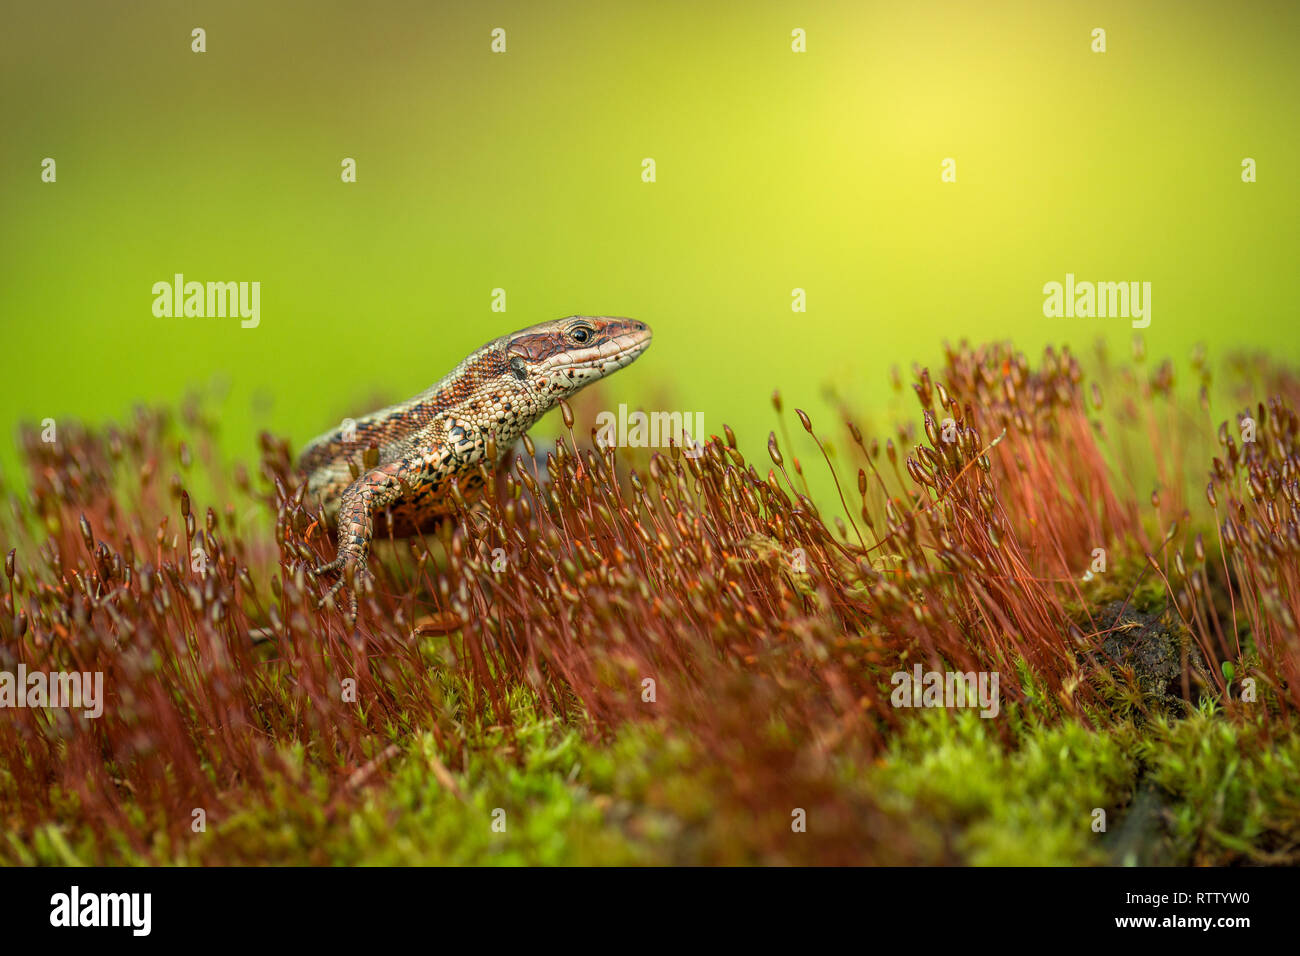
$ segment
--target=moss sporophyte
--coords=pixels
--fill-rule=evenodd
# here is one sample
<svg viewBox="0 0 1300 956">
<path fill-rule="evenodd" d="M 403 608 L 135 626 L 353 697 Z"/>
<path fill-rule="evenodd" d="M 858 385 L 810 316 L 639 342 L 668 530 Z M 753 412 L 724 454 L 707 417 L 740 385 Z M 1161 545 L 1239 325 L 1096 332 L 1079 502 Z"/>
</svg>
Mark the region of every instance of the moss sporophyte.
<svg viewBox="0 0 1300 956">
<path fill-rule="evenodd" d="M 396 501 L 374 508 L 368 576 L 355 574 L 356 618 L 327 600 L 310 570 L 335 558 L 334 524 L 284 439 L 264 433 L 255 465 L 229 464 L 217 450 L 215 417 L 199 403 L 93 429 L 70 421 L 22 434 L 26 474 L 0 515 L 6 562 L 0 597 L 0 673 L 103 675 L 102 713 L 96 720 L 64 707 L 6 707 L 0 725 L 0 861 L 24 863 L 366 862 L 1297 863 L 1300 541 L 1297 525 L 1300 384 L 1291 370 L 1265 358 L 1231 362 L 1210 396 L 1210 361 L 1199 356 L 1185 385 L 1166 364 L 1048 351 L 1034 361 L 1007 344 L 961 345 L 911 376 L 918 405 L 876 439 L 839 400 L 833 428 L 777 398 L 771 436 L 692 435 L 701 454 L 594 442 L 598 412 L 615 406 L 597 385 L 564 398 L 549 440 L 497 435 L 496 468 L 474 467 L 478 489 L 452 481 L 433 527 L 404 538 Z M 365 417 L 355 417 L 356 460 L 340 455 L 339 484 L 376 467 Z M 475 436 L 454 421 L 445 435 L 453 447 Z"/>
</svg>

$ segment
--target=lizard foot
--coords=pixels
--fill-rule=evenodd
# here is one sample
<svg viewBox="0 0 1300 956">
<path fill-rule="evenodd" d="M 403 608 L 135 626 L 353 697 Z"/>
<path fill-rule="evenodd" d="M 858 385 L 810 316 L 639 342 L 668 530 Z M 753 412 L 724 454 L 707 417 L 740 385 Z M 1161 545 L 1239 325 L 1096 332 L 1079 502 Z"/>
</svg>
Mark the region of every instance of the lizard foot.
<svg viewBox="0 0 1300 956">
<path fill-rule="evenodd" d="M 320 599 L 315 606 L 318 610 L 324 608 L 328 602 L 334 599 L 343 588 L 347 587 L 349 594 L 349 607 L 348 616 L 350 620 L 356 620 L 358 605 L 357 595 L 363 580 L 372 576 L 367 567 L 365 558 L 345 551 L 340 553 L 333 561 L 317 566 L 311 573 L 317 577 L 341 571 L 338 579 Z"/>
</svg>

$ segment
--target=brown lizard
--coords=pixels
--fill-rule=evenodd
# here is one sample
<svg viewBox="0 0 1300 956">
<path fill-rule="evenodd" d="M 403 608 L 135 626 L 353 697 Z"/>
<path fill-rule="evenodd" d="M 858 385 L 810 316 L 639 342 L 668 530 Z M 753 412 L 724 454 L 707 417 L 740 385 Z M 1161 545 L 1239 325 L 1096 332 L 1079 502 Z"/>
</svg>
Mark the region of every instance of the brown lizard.
<svg viewBox="0 0 1300 956">
<path fill-rule="evenodd" d="M 413 534 L 454 510 L 449 485 L 456 478 L 464 498 L 472 500 L 484 491 L 478 464 L 494 469 L 519 437 L 550 409 L 585 386 L 629 364 L 649 346 L 653 334 L 645 323 L 625 318 L 576 316 L 536 325 L 492 341 L 471 354 L 439 382 L 409 400 L 376 411 L 316 438 L 303 449 L 298 466 L 308 481 L 308 493 L 321 502 L 325 519 L 336 519 L 336 558 L 314 569 L 316 576 L 341 571 L 339 579 L 320 601 L 334 597 L 352 576 L 350 615 L 356 616 L 356 589 L 366 569 L 376 513 L 388 512 L 396 537 Z M 352 470 L 363 461 L 358 478 Z M 495 457 L 489 459 L 489 437 Z"/>
</svg>

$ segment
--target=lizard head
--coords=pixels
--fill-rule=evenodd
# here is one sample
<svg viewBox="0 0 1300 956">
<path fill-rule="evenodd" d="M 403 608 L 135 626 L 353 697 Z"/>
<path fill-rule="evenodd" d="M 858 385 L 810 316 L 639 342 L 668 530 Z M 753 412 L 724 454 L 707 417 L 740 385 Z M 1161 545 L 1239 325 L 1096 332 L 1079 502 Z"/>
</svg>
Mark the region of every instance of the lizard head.
<svg viewBox="0 0 1300 956">
<path fill-rule="evenodd" d="M 506 378 L 515 392 L 525 392 L 537 407 L 548 409 L 560 399 L 569 397 L 585 386 L 631 363 L 649 346 L 653 334 L 645 322 L 619 317 L 574 316 L 533 326 L 505 338 Z"/>
</svg>

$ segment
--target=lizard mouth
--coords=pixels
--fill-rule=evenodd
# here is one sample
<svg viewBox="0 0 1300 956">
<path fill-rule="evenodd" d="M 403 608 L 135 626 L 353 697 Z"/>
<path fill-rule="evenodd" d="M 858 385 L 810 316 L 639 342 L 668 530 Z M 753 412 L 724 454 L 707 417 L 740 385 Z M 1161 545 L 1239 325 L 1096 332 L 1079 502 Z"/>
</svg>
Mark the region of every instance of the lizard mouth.
<svg viewBox="0 0 1300 956">
<path fill-rule="evenodd" d="M 596 369 L 603 375 L 624 367 L 641 355 L 650 345 L 654 333 L 643 323 L 637 323 L 639 328 L 634 327 L 608 338 L 596 345 L 576 353 L 570 352 L 563 362 L 563 367 L 571 370 L 582 369 Z"/>
<path fill-rule="evenodd" d="M 642 324 L 641 328 L 628 331 L 612 338 L 597 349 L 606 360 L 616 362 L 618 367 L 628 364 L 645 351 L 651 343 L 653 334 L 649 327 Z"/>
</svg>

